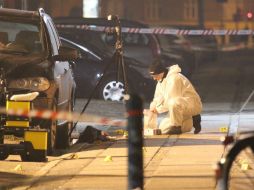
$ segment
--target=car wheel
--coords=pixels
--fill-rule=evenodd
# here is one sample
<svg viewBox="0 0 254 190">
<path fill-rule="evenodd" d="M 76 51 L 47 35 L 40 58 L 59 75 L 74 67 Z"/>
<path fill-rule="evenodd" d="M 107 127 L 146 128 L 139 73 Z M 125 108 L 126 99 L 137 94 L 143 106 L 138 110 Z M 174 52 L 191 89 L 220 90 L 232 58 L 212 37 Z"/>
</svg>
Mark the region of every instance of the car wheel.
<svg viewBox="0 0 254 190">
<path fill-rule="evenodd" d="M 57 126 L 56 147 L 56 148 L 60 149 L 64 149 L 68 148 L 71 144 L 71 137 L 69 136 L 69 132 L 70 132 L 73 126 L 73 122 L 67 122 L 66 124 L 59 126 Z M 74 99 L 72 98 L 69 102 L 68 107 L 68 111 L 72 113 L 74 108 Z"/>
<path fill-rule="evenodd" d="M 3 130 L 0 130 L 0 144 L 4 144 L 4 134 Z"/>
<path fill-rule="evenodd" d="M 49 128 L 48 137 L 48 144 L 47 149 L 48 155 L 52 155 L 55 151 L 56 145 L 56 137 L 57 133 L 56 129 L 57 125 L 57 121 L 56 119 L 53 119 L 49 120 L 49 126 L 48 130 Z M 57 101 L 55 100 L 53 101 L 52 110 L 53 112 L 57 111 Z"/>
<path fill-rule="evenodd" d="M 124 97 L 125 93 L 124 84 L 122 81 L 118 81 L 118 82 L 114 79 L 110 78 L 112 79 L 107 79 L 104 81 L 102 83 L 99 89 L 99 97 L 105 100 L 116 101 L 122 101 Z"/>
<path fill-rule="evenodd" d="M 0 149 L 0 160 L 4 160 L 8 158 L 9 155 L 8 150 L 8 149 L 4 147 L 1 151 Z"/>
</svg>

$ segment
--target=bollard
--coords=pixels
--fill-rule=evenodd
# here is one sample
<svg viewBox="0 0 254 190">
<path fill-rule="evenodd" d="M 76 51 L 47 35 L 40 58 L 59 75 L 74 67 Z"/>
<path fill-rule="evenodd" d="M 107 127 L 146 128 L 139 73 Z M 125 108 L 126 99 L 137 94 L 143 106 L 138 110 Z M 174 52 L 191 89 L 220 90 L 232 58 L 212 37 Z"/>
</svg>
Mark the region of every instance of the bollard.
<svg viewBox="0 0 254 190">
<path fill-rule="evenodd" d="M 128 123 L 127 127 L 128 131 L 128 188 L 129 190 L 138 189 L 142 190 L 143 188 L 143 149 L 142 151 L 143 145 L 143 137 L 142 133 L 143 127 L 143 105 L 142 100 L 139 96 L 135 95 L 131 95 L 126 98 L 126 106 L 128 117 Z"/>
</svg>

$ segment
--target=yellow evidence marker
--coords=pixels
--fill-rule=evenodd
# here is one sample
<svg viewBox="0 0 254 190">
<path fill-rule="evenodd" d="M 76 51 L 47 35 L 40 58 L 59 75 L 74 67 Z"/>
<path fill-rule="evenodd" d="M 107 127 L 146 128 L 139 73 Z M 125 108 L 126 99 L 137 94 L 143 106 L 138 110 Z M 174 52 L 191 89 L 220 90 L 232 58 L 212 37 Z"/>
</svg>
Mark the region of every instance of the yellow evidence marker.
<svg viewBox="0 0 254 190">
<path fill-rule="evenodd" d="M 228 126 L 224 126 L 220 127 L 219 131 L 220 129 L 220 132 L 226 133 L 224 132 L 228 132 Z"/>
<path fill-rule="evenodd" d="M 112 156 L 106 156 L 104 159 L 105 162 L 109 162 L 113 161 L 112 158 Z"/>
</svg>

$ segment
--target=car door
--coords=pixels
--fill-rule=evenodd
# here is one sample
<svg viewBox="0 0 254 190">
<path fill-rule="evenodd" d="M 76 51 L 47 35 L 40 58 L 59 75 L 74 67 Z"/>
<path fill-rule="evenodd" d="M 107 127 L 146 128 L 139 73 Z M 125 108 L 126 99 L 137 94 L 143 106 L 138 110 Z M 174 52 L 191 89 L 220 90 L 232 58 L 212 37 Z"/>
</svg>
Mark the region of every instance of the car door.
<svg viewBox="0 0 254 190">
<path fill-rule="evenodd" d="M 54 77 L 57 82 L 59 88 L 58 91 L 58 110 L 65 110 L 68 108 L 68 104 L 71 99 L 71 94 L 73 82 L 72 71 L 70 65 L 68 61 L 55 61 L 54 64 Z M 52 21 L 49 17 L 46 23 L 47 28 L 48 26 L 50 40 L 51 40 L 52 48 L 52 52 L 53 56 L 58 54 L 58 50 L 61 44 Z"/>
<path fill-rule="evenodd" d="M 95 87 L 98 81 L 102 75 L 105 65 L 100 56 L 83 46 L 75 43 L 65 38 L 61 38 L 61 41 L 64 46 L 68 46 L 72 48 L 74 48 L 78 50 L 81 56 L 78 60 L 75 61 L 76 65 L 74 71 L 74 77 L 77 85 L 76 92 L 76 96 L 79 97 L 83 98 L 89 96 Z"/>
</svg>

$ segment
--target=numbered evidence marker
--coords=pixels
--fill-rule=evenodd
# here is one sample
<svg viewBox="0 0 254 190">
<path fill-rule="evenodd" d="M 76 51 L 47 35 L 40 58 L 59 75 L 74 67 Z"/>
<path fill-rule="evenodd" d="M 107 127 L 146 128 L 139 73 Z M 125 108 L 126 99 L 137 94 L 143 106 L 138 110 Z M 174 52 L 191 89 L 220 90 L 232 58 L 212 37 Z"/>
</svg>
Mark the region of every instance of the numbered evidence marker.
<svg viewBox="0 0 254 190">
<path fill-rule="evenodd" d="M 79 157 L 77 153 L 74 153 L 70 155 L 70 159 L 79 159 Z"/>
<path fill-rule="evenodd" d="M 105 162 L 109 162 L 113 161 L 112 156 L 106 156 L 104 159 Z"/>
<path fill-rule="evenodd" d="M 239 161 L 241 166 L 241 170 L 244 171 L 248 170 L 249 169 L 250 169 L 249 165 L 248 160 L 244 159 Z"/>
<path fill-rule="evenodd" d="M 21 164 L 19 164 L 13 169 L 16 171 L 22 171 L 23 169 Z"/>
<path fill-rule="evenodd" d="M 228 126 L 223 126 L 219 128 L 220 132 L 225 132 L 223 133 L 228 132 Z"/>
</svg>

